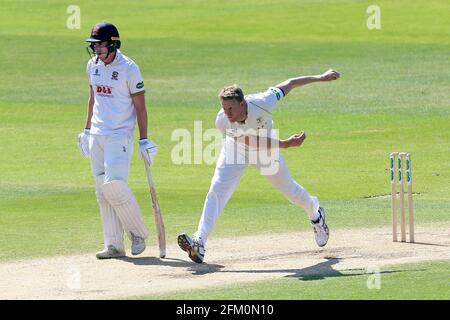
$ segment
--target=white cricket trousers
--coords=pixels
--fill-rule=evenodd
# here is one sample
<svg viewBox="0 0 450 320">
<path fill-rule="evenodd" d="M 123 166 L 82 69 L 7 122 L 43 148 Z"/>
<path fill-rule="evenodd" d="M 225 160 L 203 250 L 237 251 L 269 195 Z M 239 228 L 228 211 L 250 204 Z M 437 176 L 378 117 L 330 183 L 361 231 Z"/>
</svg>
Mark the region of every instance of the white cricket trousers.
<svg viewBox="0 0 450 320">
<path fill-rule="evenodd" d="M 194 236 L 197 239 L 201 238 L 201 241 L 205 247 L 208 236 L 212 230 L 219 216 L 235 190 L 248 164 L 230 164 L 226 163 L 226 152 L 224 147 L 217 162 L 215 171 L 210 188 L 205 200 L 202 214 L 197 231 Z M 265 175 L 272 185 L 282 192 L 290 202 L 304 209 L 309 216 L 310 220 L 315 220 L 319 206 L 319 202 L 317 197 L 312 196 L 300 185 L 292 179 L 285 161 L 281 153 L 279 155 L 279 167 L 275 174 L 271 175 Z M 259 164 L 253 164 L 261 171 L 262 166 Z"/>
<path fill-rule="evenodd" d="M 123 233 L 125 230 L 131 241 L 131 231 L 135 236 L 139 236 L 145 239 L 148 237 L 148 230 L 143 220 L 141 212 L 134 196 L 127 184 L 129 173 L 131 157 L 133 152 L 133 134 L 117 134 L 105 136 L 91 134 L 89 142 L 91 165 L 92 172 L 94 176 L 96 184 L 96 195 L 100 211 L 104 234 L 104 239 L 105 249 L 108 245 L 112 245 L 119 250 L 123 250 Z"/>
</svg>

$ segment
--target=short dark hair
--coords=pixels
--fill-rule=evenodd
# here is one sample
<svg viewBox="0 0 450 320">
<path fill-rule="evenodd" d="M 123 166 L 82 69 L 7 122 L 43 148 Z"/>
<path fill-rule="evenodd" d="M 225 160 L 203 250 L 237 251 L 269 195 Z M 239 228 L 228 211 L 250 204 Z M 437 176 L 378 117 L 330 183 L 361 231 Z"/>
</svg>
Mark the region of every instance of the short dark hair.
<svg viewBox="0 0 450 320">
<path fill-rule="evenodd" d="M 242 89 L 237 85 L 236 84 L 229 86 L 225 87 L 221 90 L 218 97 L 224 100 L 233 100 L 233 99 L 239 102 L 239 103 L 243 101 L 244 99 L 244 95 Z"/>
</svg>

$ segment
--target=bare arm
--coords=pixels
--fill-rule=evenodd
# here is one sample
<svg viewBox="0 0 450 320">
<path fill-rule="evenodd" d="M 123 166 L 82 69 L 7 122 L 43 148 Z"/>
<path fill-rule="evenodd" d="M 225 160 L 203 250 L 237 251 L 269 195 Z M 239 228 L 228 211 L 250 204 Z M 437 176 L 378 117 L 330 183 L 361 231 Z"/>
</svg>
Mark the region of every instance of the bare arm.
<svg viewBox="0 0 450 320">
<path fill-rule="evenodd" d="M 90 87 L 90 91 L 88 101 L 87 115 L 86 117 L 85 128 L 90 129 L 91 125 L 91 120 L 93 113 L 94 97 L 94 93 L 91 85 Z"/>
<path fill-rule="evenodd" d="M 139 131 L 140 139 L 148 138 L 147 137 L 147 122 L 148 120 L 146 107 L 145 102 L 145 96 L 144 92 L 140 92 L 132 96 L 132 98 L 134 106 L 136 110 L 138 127 L 139 127 Z"/>
<path fill-rule="evenodd" d="M 292 135 L 288 139 L 280 140 L 275 139 L 268 137 L 261 137 L 252 135 L 248 135 L 238 138 L 234 139 L 249 146 L 256 147 L 261 150 L 278 148 L 282 149 L 286 149 L 292 147 L 300 147 L 306 138 L 306 134 L 303 130 L 297 134 Z"/>
<path fill-rule="evenodd" d="M 291 78 L 275 86 L 283 90 L 286 96 L 292 89 L 312 83 L 317 82 L 331 81 L 338 79 L 341 75 L 336 71 L 331 69 L 319 75 L 307 76 L 303 76 L 299 77 Z"/>
</svg>

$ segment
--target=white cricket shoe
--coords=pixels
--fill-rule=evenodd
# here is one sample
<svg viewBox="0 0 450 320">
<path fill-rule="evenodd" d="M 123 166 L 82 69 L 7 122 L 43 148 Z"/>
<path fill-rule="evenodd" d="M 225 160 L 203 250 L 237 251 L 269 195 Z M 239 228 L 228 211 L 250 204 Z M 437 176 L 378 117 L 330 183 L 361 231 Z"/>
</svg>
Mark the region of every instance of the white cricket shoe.
<svg viewBox="0 0 450 320">
<path fill-rule="evenodd" d="M 131 251 L 132 255 L 137 255 L 143 252 L 145 249 L 146 248 L 145 239 L 142 238 L 134 235 L 132 232 L 130 232 L 132 239 Z"/>
<path fill-rule="evenodd" d="M 329 238 L 329 229 L 325 222 L 325 212 L 324 208 L 320 207 L 319 208 L 318 212 L 319 214 L 319 218 L 315 221 L 311 221 L 315 235 L 315 239 L 318 246 L 322 247 L 326 245 Z"/>
<path fill-rule="evenodd" d="M 123 250 L 119 250 L 114 247 L 115 246 L 109 245 L 105 249 L 101 251 L 96 253 L 96 258 L 99 259 L 109 259 L 114 258 L 123 257 L 125 256 L 125 252 Z"/>
<path fill-rule="evenodd" d="M 190 238 L 187 234 L 183 233 L 182 233 L 178 236 L 177 240 L 179 247 L 184 251 L 188 252 L 188 255 L 191 260 L 197 263 L 202 263 L 204 259 L 205 251 L 204 247 L 198 240 L 194 239 L 194 240 Z"/>
</svg>

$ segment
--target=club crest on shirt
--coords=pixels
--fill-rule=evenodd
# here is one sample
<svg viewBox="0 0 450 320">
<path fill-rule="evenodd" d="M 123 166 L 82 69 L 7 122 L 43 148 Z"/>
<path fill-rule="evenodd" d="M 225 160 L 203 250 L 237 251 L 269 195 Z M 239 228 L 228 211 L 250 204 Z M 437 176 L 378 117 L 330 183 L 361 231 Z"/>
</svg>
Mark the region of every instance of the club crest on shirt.
<svg viewBox="0 0 450 320">
<path fill-rule="evenodd" d="M 261 116 L 256 119 L 257 127 L 258 129 L 262 129 L 265 128 L 265 124 L 264 120 L 262 116 Z"/>
<path fill-rule="evenodd" d="M 110 79 L 114 80 L 118 80 L 118 74 L 120 74 L 116 71 L 113 71 L 112 74 L 112 78 Z"/>
<path fill-rule="evenodd" d="M 242 129 L 230 128 L 231 129 L 226 129 L 225 135 L 226 135 L 233 138 L 238 138 L 242 136 L 243 135 L 243 131 Z"/>
</svg>

